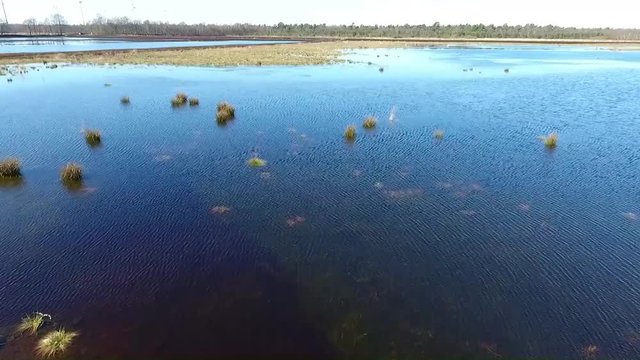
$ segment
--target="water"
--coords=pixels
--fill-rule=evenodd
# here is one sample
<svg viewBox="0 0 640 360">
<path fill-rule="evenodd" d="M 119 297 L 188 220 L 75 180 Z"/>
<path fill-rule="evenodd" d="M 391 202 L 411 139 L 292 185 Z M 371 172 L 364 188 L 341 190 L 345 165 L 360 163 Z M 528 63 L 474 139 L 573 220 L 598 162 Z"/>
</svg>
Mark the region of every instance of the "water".
<svg viewBox="0 0 640 360">
<path fill-rule="evenodd" d="M 14 155 L 23 161 L 24 183 L 0 188 L 0 335 L 8 335 L 23 315 L 35 310 L 51 313 L 59 325 L 81 332 L 69 355 L 84 358 L 199 358 L 242 356 L 326 358 L 527 357 L 582 358 L 591 354 L 606 358 L 640 357 L 640 223 L 633 214 L 640 213 L 640 102 L 640 53 L 576 48 L 506 47 L 502 48 L 363 50 L 346 55 L 357 63 L 314 67 L 255 67 L 228 69 L 157 67 L 101 67 L 79 66 L 32 70 L 0 85 L 0 157 Z M 70 192 L 57 180 L 60 167 L 73 160 L 85 167 L 84 190 Z M 0 359 L 30 359 L 35 338 L 23 337 L 9 342 L 0 353 Z M 216 102 L 225 99 L 237 106 L 237 118 L 225 128 L 217 126 L 214 117 Z M 200 108 L 171 109 L 170 98 L 180 90 L 201 98 Z M 84 143 L 82 128 L 102 129 L 104 146 L 93 150 Z M 546 150 L 537 137 L 555 131 L 560 135 L 556 151 Z M 346 144 L 341 133 L 349 123 L 358 124 L 358 141 Z M 371 113 L 380 119 L 376 131 L 364 132 L 359 123 Z M 265 168 L 253 169 L 245 164 L 255 151 L 268 162 Z M 432 139 L 436 128 L 446 131 L 443 142 Z M 123 94 L 132 98 L 129 107 L 118 103 Z M 230 207 L 227 214 L 211 213 L 214 207 Z M 387 121 L 394 107 L 396 121 Z"/>
<path fill-rule="evenodd" d="M 84 51 L 107 50 L 146 49 L 168 48 L 191 47 L 232 46 L 240 46 L 270 44 L 293 43 L 297 41 L 257 40 L 232 40 L 210 41 L 135 41 L 83 38 L 26 38 L 16 37 L 14 38 L 0 38 L 0 54 L 13 53 L 35 53 L 58 52 L 71 52 Z"/>
</svg>

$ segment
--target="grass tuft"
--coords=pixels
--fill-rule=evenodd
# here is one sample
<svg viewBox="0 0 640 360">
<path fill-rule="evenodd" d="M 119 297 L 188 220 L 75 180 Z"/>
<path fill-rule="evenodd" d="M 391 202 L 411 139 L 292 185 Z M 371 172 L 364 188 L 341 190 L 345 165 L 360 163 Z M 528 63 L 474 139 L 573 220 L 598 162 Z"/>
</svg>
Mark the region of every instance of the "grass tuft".
<svg viewBox="0 0 640 360">
<path fill-rule="evenodd" d="M 49 315 L 38 312 L 36 312 L 23 318 L 17 329 L 18 333 L 23 333 L 27 332 L 30 335 L 35 335 L 45 322 L 47 320 L 51 321 L 51 316 Z"/>
<path fill-rule="evenodd" d="M 71 344 L 73 340 L 78 334 L 75 332 L 70 332 L 63 329 L 59 329 L 51 332 L 45 335 L 38 343 L 36 347 L 36 350 L 39 356 L 46 358 L 52 357 L 60 354 L 66 351 Z"/>
<path fill-rule="evenodd" d="M 99 130 L 85 130 L 84 134 L 86 141 L 89 145 L 93 147 L 97 146 L 101 144 L 101 134 Z"/>
<path fill-rule="evenodd" d="M 254 156 L 247 161 L 247 164 L 252 167 L 262 167 L 266 166 L 267 162 L 259 157 L 258 156 Z"/>
<path fill-rule="evenodd" d="M 183 93 L 178 93 L 171 101 L 172 106 L 175 107 L 179 107 L 184 106 L 187 102 L 188 98 L 187 94 Z"/>
<path fill-rule="evenodd" d="M 553 132 L 549 134 L 550 135 L 540 137 L 541 140 L 546 147 L 552 149 L 556 147 L 558 141 L 558 137 L 557 133 Z"/>
<path fill-rule="evenodd" d="M 377 123 L 377 118 L 373 116 L 366 117 L 363 123 L 363 127 L 366 129 L 372 129 L 376 127 Z"/>
<path fill-rule="evenodd" d="M 21 166 L 19 160 L 12 158 L 8 158 L 0 161 L 0 178 L 16 178 L 21 177 Z"/>
<path fill-rule="evenodd" d="M 433 134 L 433 137 L 438 140 L 443 140 L 445 135 L 445 132 L 443 130 L 439 129 L 437 130 L 435 130 Z"/>
<path fill-rule="evenodd" d="M 121 103 L 126 105 L 129 104 L 130 104 L 130 98 L 127 96 L 123 96 L 120 100 Z"/>
<path fill-rule="evenodd" d="M 189 105 L 193 107 L 195 106 L 199 106 L 200 102 L 198 98 L 190 98 L 189 101 Z"/>
<path fill-rule="evenodd" d="M 357 134 L 356 133 L 356 127 L 353 125 L 349 125 L 345 130 L 344 135 L 345 139 L 352 141 L 355 140 Z"/>
<path fill-rule="evenodd" d="M 83 176 L 83 172 L 82 168 L 79 164 L 73 163 L 69 163 L 65 165 L 61 171 L 61 180 L 66 183 L 72 183 L 81 181 Z"/>
<path fill-rule="evenodd" d="M 220 102 L 217 106 L 217 113 L 216 118 L 219 123 L 226 123 L 226 122 L 235 118 L 235 107 L 229 103 L 225 102 Z"/>
</svg>

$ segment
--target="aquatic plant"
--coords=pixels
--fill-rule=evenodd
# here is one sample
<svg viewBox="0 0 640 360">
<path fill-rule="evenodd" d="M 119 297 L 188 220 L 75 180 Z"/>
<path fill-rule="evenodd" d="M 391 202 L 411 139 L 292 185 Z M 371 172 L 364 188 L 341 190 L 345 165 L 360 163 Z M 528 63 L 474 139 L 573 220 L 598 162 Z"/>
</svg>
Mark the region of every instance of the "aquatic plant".
<svg viewBox="0 0 640 360">
<path fill-rule="evenodd" d="M 130 98 L 127 96 L 123 96 L 120 100 L 121 103 L 127 105 L 125 104 L 130 104 Z"/>
<path fill-rule="evenodd" d="M 84 135 L 87 143 L 91 146 L 98 146 L 101 142 L 101 134 L 99 130 L 90 130 L 90 129 L 84 131 Z"/>
<path fill-rule="evenodd" d="M 366 129 L 372 129 L 376 127 L 377 123 L 377 118 L 373 116 L 366 117 L 363 123 L 363 127 Z"/>
<path fill-rule="evenodd" d="M 382 67 L 380 67 L 379 69 L 379 73 L 380 71 L 381 73 L 384 72 L 384 68 Z"/>
<path fill-rule="evenodd" d="M 229 103 L 225 102 L 220 102 L 217 106 L 217 113 L 216 118 L 219 123 L 224 123 L 228 121 L 233 119 L 235 116 L 235 107 Z"/>
<path fill-rule="evenodd" d="M 106 83 L 105 82 L 104 87 L 110 87 L 113 85 L 110 83 Z"/>
<path fill-rule="evenodd" d="M 511 70 L 507 68 L 505 69 L 504 70 L 505 73 L 509 73 L 510 71 Z"/>
<path fill-rule="evenodd" d="M 66 183 L 78 182 L 82 180 L 83 172 L 82 168 L 79 164 L 73 163 L 69 163 L 65 165 L 61 171 L 61 180 Z"/>
<path fill-rule="evenodd" d="M 7 158 L 0 161 L 0 178 L 16 178 L 21 176 L 21 165 L 18 159 L 12 158 Z"/>
<path fill-rule="evenodd" d="M 445 135 L 444 131 L 440 129 L 434 131 L 433 135 L 435 139 L 440 140 L 444 139 L 444 135 Z"/>
<path fill-rule="evenodd" d="M 344 135 L 345 139 L 352 141 L 355 140 L 356 136 L 356 127 L 353 125 L 349 125 L 345 130 Z"/>
<path fill-rule="evenodd" d="M 546 136 L 541 136 L 540 138 L 546 147 L 551 149 L 557 147 L 558 137 L 557 133 L 553 132 L 552 133 Z"/>
<path fill-rule="evenodd" d="M 220 215 L 224 215 L 228 214 L 231 210 L 231 208 L 226 206 L 218 206 L 214 207 L 210 210 L 211 214 Z"/>
<path fill-rule="evenodd" d="M 193 107 L 194 106 L 199 106 L 200 103 L 198 98 L 190 98 L 189 101 L 189 105 Z"/>
<path fill-rule="evenodd" d="M 59 329 L 51 332 L 45 335 L 38 343 L 36 347 L 36 350 L 39 356 L 46 358 L 52 357 L 56 355 L 60 354 L 66 351 L 71 344 L 73 340 L 78 334 L 74 332 L 67 331 L 63 329 Z"/>
<path fill-rule="evenodd" d="M 187 94 L 183 93 L 178 93 L 171 101 L 172 106 L 175 107 L 179 107 L 185 105 L 187 102 L 188 97 Z"/>
<path fill-rule="evenodd" d="M 45 314 L 38 312 L 36 312 L 23 318 L 18 326 L 17 331 L 19 333 L 24 333 L 26 332 L 31 335 L 35 335 L 37 332 L 47 320 L 51 321 L 51 315 Z"/>
<path fill-rule="evenodd" d="M 251 167 L 261 167 L 266 166 L 267 162 L 259 157 L 258 156 L 254 156 L 247 161 L 247 164 Z"/>
</svg>

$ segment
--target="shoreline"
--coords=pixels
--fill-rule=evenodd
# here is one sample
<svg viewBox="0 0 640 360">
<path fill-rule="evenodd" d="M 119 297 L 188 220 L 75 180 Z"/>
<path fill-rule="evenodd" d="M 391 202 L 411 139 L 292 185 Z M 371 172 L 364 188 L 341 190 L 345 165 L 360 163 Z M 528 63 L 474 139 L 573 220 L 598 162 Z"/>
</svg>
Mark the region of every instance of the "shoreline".
<svg viewBox="0 0 640 360">
<path fill-rule="evenodd" d="M 0 40 L 7 38 L 64 38 L 129 41 L 134 42 L 154 41 L 159 42 L 168 41 L 212 41 L 255 40 L 318 42 L 343 41 L 380 41 L 434 43 L 468 43 L 511 44 L 537 44 L 560 45 L 566 44 L 575 45 L 606 45 L 619 44 L 640 45 L 640 40 L 583 39 L 557 39 L 535 38 L 434 38 L 412 37 L 367 37 L 321 36 L 317 37 L 311 36 L 266 36 L 262 35 L 256 36 L 251 35 L 241 36 L 188 36 L 184 35 L 176 36 L 154 35 L 130 35 L 96 36 L 84 34 L 72 35 L 74 34 L 56 35 L 45 34 L 41 35 L 15 34 L 2 34 Z"/>
</svg>

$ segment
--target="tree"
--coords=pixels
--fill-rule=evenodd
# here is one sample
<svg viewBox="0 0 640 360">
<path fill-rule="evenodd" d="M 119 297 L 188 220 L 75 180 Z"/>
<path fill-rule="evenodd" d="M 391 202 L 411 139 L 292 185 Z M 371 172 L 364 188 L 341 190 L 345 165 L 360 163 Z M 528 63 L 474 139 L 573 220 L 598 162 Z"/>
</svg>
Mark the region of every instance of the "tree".
<svg viewBox="0 0 640 360">
<path fill-rule="evenodd" d="M 24 21 L 23 24 L 26 25 L 29 32 L 29 35 L 33 35 L 36 31 L 37 22 L 35 18 L 29 18 Z"/>
<path fill-rule="evenodd" d="M 58 35 L 63 35 L 63 26 L 67 25 L 67 22 L 65 18 L 61 14 L 57 13 L 56 13 L 51 16 L 51 24 L 57 28 Z"/>
</svg>

